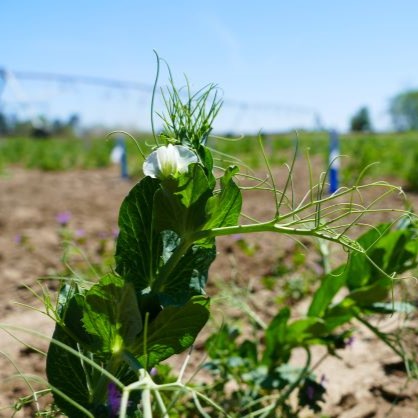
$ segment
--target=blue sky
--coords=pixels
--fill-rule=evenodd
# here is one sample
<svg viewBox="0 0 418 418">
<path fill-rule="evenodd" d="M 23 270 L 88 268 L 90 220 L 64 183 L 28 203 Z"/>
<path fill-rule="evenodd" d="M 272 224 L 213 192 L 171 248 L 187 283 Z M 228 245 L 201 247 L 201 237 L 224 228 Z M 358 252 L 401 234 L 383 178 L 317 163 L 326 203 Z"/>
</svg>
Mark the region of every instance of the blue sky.
<svg viewBox="0 0 418 418">
<path fill-rule="evenodd" d="M 382 130 L 391 127 L 387 112 L 390 97 L 403 90 L 418 87 L 418 2 L 411 0 L 302 1 L 260 0 L 256 2 L 229 0 L 205 2 L 189 1 L 74 0 L 70 2 L 46 0 L 1 0 L 0 5 L 0 66 L 10 70 L 93 76 L 153 84 L 156 66 L 153 48 L 168 61 L 178 83 L 182 85 L 184 73 L 196 88 L 210 82 L 216 83 L 222 90 L 225 101 L 238 101 L 253 104 L 247 109 L 225 106 L 218 128 L 242 130 L 264 130 L 313 125 L 314 114 L 318 114 L 325 127 L 346 130 L 350 116 L 361 106 L 369 106 L 375 128 Z M 116 125 L 121 121 L 146 128 L 150 125 L 142 110 L 149 107 L 149 97 L 127 93 L 65 85 L 48 86 L 22 82 L 20 86 L 28 102 L 46 99 L 44 108 L 31 104 L 26 111 L 34 113 L 43 111 L 58 115 L 82 108 L 84 121 L 101 121 Z M 255 106 L 261 103 L 272 103 L 285 106 L 266 110 Z M 3 100 L 14 101 L 10 86 L 3 96 Z M 167 78 L 163 71 L 162 80 Z"/>
</svg>

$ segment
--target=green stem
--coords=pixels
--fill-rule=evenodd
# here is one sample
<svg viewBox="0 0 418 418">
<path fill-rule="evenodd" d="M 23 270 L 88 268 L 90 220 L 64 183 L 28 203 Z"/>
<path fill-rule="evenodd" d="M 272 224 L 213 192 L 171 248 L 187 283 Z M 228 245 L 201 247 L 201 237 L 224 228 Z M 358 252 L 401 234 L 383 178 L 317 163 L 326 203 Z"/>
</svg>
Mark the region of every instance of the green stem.
<svg viewBox="0 0 418 418">
<path fill-rule="evenodd" d="M 276 401 L 271 407 L 271 408 L 266 410 L 264 414 L 259 417 L 264 418 L 268 417 L 270 412 L 274 411 L 289 398 L 291 394 L 300 384 L 303 379 L 308 375 L 311 362 L 311 355 L 310 351 L 308 347 L 304 347 L 307 355 L 305 365 L 298 377 Z"/>
<path fill-rule="evenodd" d="M 262 232 L 268 232 L 281 233 L 287 235 L 310 236 L 320 238 L 337 243 L 349 249 L 359 252 L 365 252 L 362 248 L 349 238 L 345 237 L 340 234 L 333 236 L 328 233 L 324 232 L 319 228 L 314 229 L 298 228 L 288 226 L 279 223 L 279 219 L 274 219 L 270 221 L 245 225 L 239 225 L 224 227 L 220 227 L 196 232 L 187 237 L 183 237 L 180 243 L 162 269 L 153 286 L 154 291 L 158 293 L 164 290 L 164 286 L 168 278 L 172 273 L 181 259 L 195 242 L 203 239 L 214 238 L 218 236 L 222 236 Z"/>
<path fill-rule="evenodd" d="M 365 252 L 355 241 L 351 241 L 350 239 L 339 234 L 334 236 L 328 233 L 324 232 L 321 228 L 311 229 L 290 227 L 279 223 L 279 220 L 275 219 L 271 221 L 253 224 L 214 228 L 210 230 L 200 231 L 196 232 L 193 236 L 193 241 L 206 238 L 212 238 L 218 236 L 263 232 L 270 232 L 281 233 L 287 235 L 310 236 L 320 238 L 337 243 L 347 248 L 360 252 Z"/>
<path fill-rule="evenodd" d="M 145 388 L 142 391 L 141 397 L 141 401 L 143 410 L 143 417 L 146 418 L 152 418 L 151 396 L 150 390 L 151 389 Z"/>
<path fill-rule="evenodd" d="M 123 389 L 122 395 L 119 413 L 119 418 L 126 418 L 127 414 L 127 411 L 129 403 L 129 397 L 130 391 L 126 388 Z"/>
<path fill-rule="evenodd" d="M 405 359 L 405 354 L 392 344 L 389 340 L 384 333 L 380 332 L 377 328 L 370 324 L 367 320 L 362 318 L 359 314 L 355 314 L 355 318 L 368 328 L 370 330 L 381 340 L 401 358 L 401 359 Z"/>
</svg>

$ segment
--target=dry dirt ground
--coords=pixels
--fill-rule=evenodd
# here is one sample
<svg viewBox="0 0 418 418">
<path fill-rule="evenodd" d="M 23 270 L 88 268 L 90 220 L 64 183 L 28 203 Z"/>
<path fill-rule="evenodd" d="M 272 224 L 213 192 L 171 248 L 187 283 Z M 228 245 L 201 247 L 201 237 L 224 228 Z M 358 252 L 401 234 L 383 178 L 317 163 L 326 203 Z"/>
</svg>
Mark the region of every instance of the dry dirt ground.
<svg viewBox="0 0 418 418">
<path fill-rule="evenodd" d="M 62 173 L 48 173 L 11 167 L 0 178 L 0 321 L 5 329 L 0 331 L 0 417 L 11 417 L 13 412 L 6 407 L 18 398 L 29 393 L 27 385 L 18 373 L 28 373 L 42 377 L 44 368 L 44 357 L 33 348 L 45 351 L 48 345 L 47 340 L 14 328 L 5 328 L 4 324 L 27 328 L 38 334 L 51 335 L 53 324 L 47 317 L 37 312 L 16 304 L 18 302 L 38 307 L 40 303 L 25 287 L 35 286 L 38 277 L 56 274 L 62 270 L 62 248 L 58 232 L 57 214 L 66 211 L 71 213 L 70 227 L 85 234 L 89 253 L 93 258 L 103 237 L 110 236 L 117 225 L 118 208 L 122 200 L 132 186 L 134 181 L 124 181 L 120 179 L 116 168 L 92 171 L 77 171 Z M 380 342 L 364 329 L 360 329 L 352 345 L 340 353 L 341 359 L 329 358 L 318 368 L 318 373 L 325 375 L 328 392 L 324 408 L 324 415 L 345 418 L 395 417 L 400 418 L 418 418 L 418 381 L 409 381 L 402 363 Z M 260 315 L 264 315 L 263 310 L 275 309 L 271 294 L 258 284 L 261 276 L 268 272 L 271 265 L 277 262 L 278 255 L 293 249 L 295 244 L 275 237 L 258 235 L 250 239 L 250 243 L 258 246 L 257 257 L 246 257 L 234 247 L 228 239 L 221 239 L 218 246 L 220 254 L 211 269 L 210 280 L 216 281 L 228 280 L 231 276 L 245 287 L 249 282 L 254 283 Z M 266 195 L 258 196 L 249 192 L 245 204 L 246 212 L 258 218 L 267 218 L 271 212 L 272 200 Z M 305 191 L 307 186 L 306 174 L 301 167 L 295 179 L 295 188 Z M 400 207 L 400 202 L 397 197 L 389 198 L 388 207 Z M 33 415 L 28 409 L 23 409 L 15 415 L 21 417 Z M 390 328 L 397 319 L 389 318 L 385 327 Z M 216 293 L 216 286 L 209 286 L 209 292 Z M 313 354 L 319 359 L 322 354 L 320 349 Z M 284 171 L 278 171 L 278 178 L 284 178 Z M 294 362 L 304 361 L 296 354 Z M 411 196 L 413 201 L 418 202 L 418 197 Z M 235 315 L 233 310 L 225 315 Z M 22 340 L 30 346 L 23 345 Z"/>
</svg>

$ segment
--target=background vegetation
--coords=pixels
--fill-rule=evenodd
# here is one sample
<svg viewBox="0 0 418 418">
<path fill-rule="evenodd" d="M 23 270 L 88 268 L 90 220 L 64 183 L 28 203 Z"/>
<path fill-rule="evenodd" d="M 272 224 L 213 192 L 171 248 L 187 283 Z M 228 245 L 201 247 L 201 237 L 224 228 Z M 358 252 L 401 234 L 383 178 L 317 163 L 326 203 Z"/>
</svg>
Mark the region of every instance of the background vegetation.
<svg viewBox="0 0 418 418">
<path fill-rule="evenodd" d="M 399 179 L 407 190 L 418 190 L 418 131 L 392 133 L 348 133 L 340 136 L 341 172 L 341 182 L 347 185 L 351 185 L 364 168 L 371 164 L 367 174 Z M 55 170 L 85 169 L 106 167 L 112 164 L 110 157 L 111 152 L 116 143 L 117 135 L 107 138 L 105 136 L 81 138 L 56 136 L 51 138 L 35 139 L 27 137 L 0 137 L 0 172 L 6 173 L 9 165 L 17 165 L 30 169 Z M 328 161 L 329 145 L 329 136 L 327 132 L 301 132 L 297 134 L 293 132 L 280 134 L 263 134 L 266 151 L 272 164 L 283 164 L 295 148 L 296 142 L 299 142 L 299 151 L 301 155 L 307 152 L 312 156 L 319 155 L 323 157 L 324 170 Z M 215 152 L 215 158 L 226 160 L 232 155 L 246 162 L 253 168 L 258 168 L 263 164 L 261 155 L 258 151 L 257 138 L 252 136 L 241 138 L 238 148 L 234 138 L 210 138 L 209 145 Z M 129 171 L 131 175 L 139 175 L 142 164 L 133 141 L 126 138 Z M 135 135 L 144 151 L 151 146 L 151 136 L 148 132 Z"/>
</svg>

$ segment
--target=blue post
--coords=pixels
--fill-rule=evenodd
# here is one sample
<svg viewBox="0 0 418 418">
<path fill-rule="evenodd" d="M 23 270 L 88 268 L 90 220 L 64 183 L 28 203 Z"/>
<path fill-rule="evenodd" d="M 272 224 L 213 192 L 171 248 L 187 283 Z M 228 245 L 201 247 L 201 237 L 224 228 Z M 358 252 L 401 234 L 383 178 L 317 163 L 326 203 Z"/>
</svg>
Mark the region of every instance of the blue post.
<svg viewBox="0 0 418 418">
<path fill-rule="evenodd" d="M 339 136 L 335 130 L 331 130 L 329 134 L 329 193 L 331 194 L 335 192 L 339 187 L 339 180 L 338 176 L 339 168 Z"/>
<path fill-rule="evenodd" d="M 127 157 L 126 144 L 124 138 L 118 138 L 117 142 L 117 146 L 121 148 L 120 164 L 121 170 L 121 176 L 123 179 L 127 179 L 128 177 Z"/>
<path fill-rule="evenodd" d="M 118 137 L 120 138 L 117 138 L 116 144 L 112 150 L 110 157 L 111 161 L 115 164 L 119 164 L 121 169 L 121 176 L 124 180 L 128 178 L 127 158 L 126 145 L 123 137 Z"/>
</svg>

